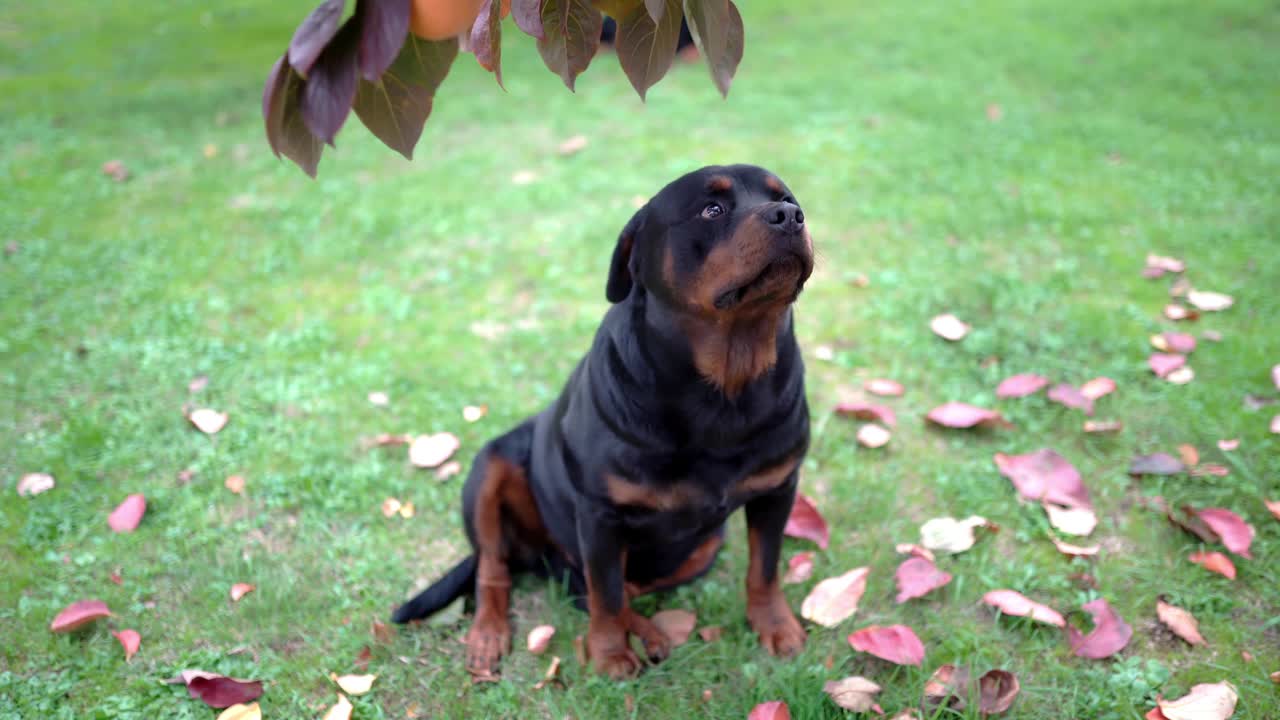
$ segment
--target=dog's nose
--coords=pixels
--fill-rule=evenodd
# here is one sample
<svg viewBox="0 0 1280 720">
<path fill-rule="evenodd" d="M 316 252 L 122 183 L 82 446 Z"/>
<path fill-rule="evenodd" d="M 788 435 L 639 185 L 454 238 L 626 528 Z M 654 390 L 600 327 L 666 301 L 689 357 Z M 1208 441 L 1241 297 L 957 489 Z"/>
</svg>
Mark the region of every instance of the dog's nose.
<svg viewBox="0 0 1280 720">
<path fill-rule="evenodd" d="M 798 231 L 804 224 L 804 212 L 797 206 L 788 202 L 774 202 L 766 206 L 763 210 L 763 217 L 770 226 L 781 231 L 792 232 Z"/>
</svg>

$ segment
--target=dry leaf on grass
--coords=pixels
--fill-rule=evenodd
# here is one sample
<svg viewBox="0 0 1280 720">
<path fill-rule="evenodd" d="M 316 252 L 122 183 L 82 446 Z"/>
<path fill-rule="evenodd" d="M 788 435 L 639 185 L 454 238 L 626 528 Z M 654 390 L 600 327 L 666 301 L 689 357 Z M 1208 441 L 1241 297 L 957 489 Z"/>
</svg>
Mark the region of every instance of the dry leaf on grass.
<svg viewBox="0 0 1280 720">
<path fill-rule="evenodd" d="M 1173 700 L 1157 699 L 1157 706 L 1167 720 L 1225 720 L 1233 716 L 1238 700 L 1238 695 L 1234 687 L 1223 680 L 1217 683 L 1200 684 L 1194 685 L 1186 696 Z"/>
<path fill-rule="evenodd" d="M 1093 510 L 1088 508 L 1068 508 L 1049 503 L 1043 503 L 1043 507 L 1046 512 L 1051 526 L 1064 533 L 1077 536 L 1088 536 L 1095 528 L 1098 522 L 1097 516 Z"/>
<path fill-rule="evenodd" d="M 352 714 L 354 709 L 352 704 L 346 696 L 339 692 L 337 703 L 328 709 L 323 717 L 323 720 L 351 720 Z"/>
<path fill-rule="evenodd" d="M 231 586 L 229 595 L 232 602 L 237 602 L 243 597 L 256 589 L 256 585 L 240 582 L 242 583 L 236 583 Z"/>
<path fill-rule="evenodd" d="M 1185 297 L 1191 305 L 1204 312 L 1214 312 L 1228 309 L 1235 303 L 1232 296 L 1217 292 L 1194 290 L 1190 290 Z"/>
<path fill-rule="evenodd" d="M 1184 465 L 1191 466 L 1198 464 L 1199 460 L 1199 452 L 1195 447 L 1189 444 L 1180 444 L 1178 448 L 1179 457 Z"/>
<path fill-rule="evenodd" d="M 1133 476 L 1152 475 L 1169 475 L 1180 474 L 1186 471 L 1185 465 L 1177 459 L 1165 453 L 1156 453 L 1148 455 L 1134 457 L 1127 473 Z"/>
<path fill-rule="evenodd" d="M 861 676 L 852 676 L 836 681 L 829 681 L 824 684 L 823 690 L 836 705 L 849 711 L 862 713 L 874 710 L 877 714 L 882 712 L 875 700 L 875 695 L 881 691 L 881 687 L 875 683 Z"/>
<path fill-rule="evenodd" d="M 567 156 L 575 154 L 586 148 L 588 144 L 588 138 L 584 135 L 579 134 L 570 137 L 560 143 L 557 149 L 558 153 L 563 156 Z"/>
<path fill-rule="evenodd" d="M 446 462 L 460 446 L 460 441 L 454 434 L 447 432 L 443 432 L 430 435 L 421 435 L 414 437 L 409 446 L 408 452 L 410 463 L 417 467 L 426 468 L 434 468 Z"/>
<path fill-rule="evenodd" d="M 661 611 L 653 615 L 650 619 L 669 639 L 673 647 L 678 647 L 686 643 L 696 624 L 697 618 L 695 613 L 680 609 L 670 609 Z"/>
<path fill-rule="evenodd" d="M 1233 581 L 1236 576 L 1236 569 L 1231 560 L 1221 553 L 1216 551 L 1210 552 L 1198 551 L 1192 553 L 1188 559 L 1193 563 L 1201 565 L 1208 570 L 1222 575 Z"/>
<path fill-rule="evenodd" d="M 1054 536 L 1050 535 L 1051 540 L 1055 546 L 1062 554 L 1074 557 L 1084 557 L 1097 555 L 1100 550 L 1100 545 L 1081 546 L 1067 543 L 1060 540 Z"/>
<path fill-rule="evenodd" d="M 938 667 L 925 683 L 923 691 L 923 705 L 932 711 L 945 707 L 960 713 L 966 708 L 971 691 L 971 679 L 967 667 L 945 664 Z"/>
<path fill-rule="evenodd" d="M 1168 320 L 1179 321 L 1186 320 L 1193 321 L 1199 319 L 1199 311 L 1191 310 L 1178 303 L 1170 303 L 1165 305 L 1163 310 L 1163 314 Z"/>
<path fill-rule="evenodd" d="M 374 682 L 378 676 L 376 674 L 348 675 L 339 676 L 334 673 L 330 673 L 329 677 L 348 695 L 358 696 L 368 693 L 372 688 Z"/>
<path fill-rule="evenodd" d="M 1168 256 L 1164 256 L 1152 253 L 1148 253 L 1146 259 L 1146 267 L 1158 269 L 1163 272 L 1175 273 L 1182 273 L 1185 269 L 1185 264 L 1182 260 Z"/>
<path fill-rule="evenodd" d="M 533 686 L 533 690 L 540 690 L 554 684 L 561 684 L 559 677 L 559 673 L 562 662 L 560 656 L 553 656 L 543 677 Z M 586 658 L 580 658 L 580 663 Z M 578 641 L 575 640 L 575 646 Z"/>
<path fill-rule="evenodd" d="M 998 426 L 1005 427 L 1012 427 L 1012 423 L 1008 422 L 999 411 L 991 410 L 959 402 L 950 402 L 934 408 L 927 413 L 926 420 L 938 425 L 951 428 L 965 428 Z"/>
<path fill-rule="evenodd" d="M 102 173 L 117 182 L 123 182 L 129 179 L 130 173 L 122 161 L 116 160 L 111 160 L 103 163 L 101 167 Z"/>
<path fill-rule="evenodd" d="M 1079 387 L 1079 391 L 1083 396 L 1092 400 L 1096 400 L 1109 394 L 1115 391 L 1117 387 L 1116 382 L 1112 379 L 1104 376 L 1100 376 L 1089 380 Z"/>
<path fill-rule="evenodd" d="M 229 475 L 224 481 L 224 486 L 226 489 L 234 494 L 242 494 L 246 485 L 246 481 L 244 477 L 240 475 Z"/>
<path fill-rule="evenodd" d="M 1172 371 L 1163 378 L 1168 382 L 1177 385 L 1184 385 L 1189 383 L 1194 379 L 1195 375 L 1194 370 L 1189 366 L 1183 366 Z"/>
<path fill-rule="evenodd" d="M 756 705 L 749 713 L 747 720 L 791 720 L 789 709 L 785 702 L 781 701 L 772 701 Z"/>
<path fill-rule="evenodd" d="M 254 702 L 249 704 L 236 704 L 227 708 L 217 716 L 216 720 L 261 720 L 262 715 L 259 703 Z M 324 720 L 332 720 L 327 714 Z"/>
<path fill-rule="evenodd" d="M 1157 602 L 1157 616 L 1160 622 L 1170 629 L 1173 633 L 1192 645 L 1203 645 L 1207 643 L 1198 630 L 1198 622 L 1191 613 L 1184 609 L 1167 603 L 1161 597 Z"/>
<path fill-rule="evenodd" d="M 1072 625 L 1066 627 L 1070 646 L 1074 654 L 1078 656 L 1093 659 L 1102 659 L 1115 654 L 1127 645 L 1133 634 L 1132 628 L 1123 621 L 1105 599 L 1099 598 L 1081 606 L 1092 616 L 1094 627 L 1090 634 L 1084 635 Z"/>
<path fill-rule="evenodd" d="M 400 510 L 403 504 L 397 498 L 386 498 L 381 505 L 381 511 L 384 517 L 390 518 L 395 516 Z"/>
<path fill-rule="evenodd" d="M 210 435 L 218 433 L 227 423 L 230 415 L 207 408 L 200 408 L 192 411 L 186 416 L 190 423 L 203 433 Z"/>
<path fill-rule="evenodd" d="M 1246 522 L 1238 514 L 1223 508 L 1205 508 L 1194 511 L 1195 515 L 1219 537 L 1222 543 L 1231 552 L 1245 558 L 1252 558 L 1250 547 L 1256 533 L 1253 527 Z"/>
<path fill-rule="evenodd" d="M 1052 503 L 1070 508 L 1092 508 L 1091 498 L 1079 472 L 1067 459 L 1052 449 L 1044 448 L 1023 455 L 994 454 L 993 460 L 1000 473 L 1009 479 L 1022 497 L 1031 501 Z"/>
<path fill-rule="evenodd" d="M 17 493 L 23 497 L 32 497 L 43 493 L 55 487 L 55 481 L 52 475 L 45 473 L 27 473 L 22 476 L 17 485 Z"/>
<path fill-rule="evenodd" d="M 895 544 L 895 552 L 899 554 L 906 554 L 926 559 L 931 562 L 935 562 L 936 558 L 933 552 L 927 548 L 917 544 L 905 543 Z"/>
<path fill-rule="evenodd" d="M 548 649 L 550 642 L 556 631 L 554 627 L 550 625 L 541 625 L 532 629 L 527 636 L 527 648 L 533 655 L 540 655 Z"/>
<path fill-rule="evenodd" d="M 368 393 L 367 398 L 369 403 L 375 406 L 383 407 L 389 405 L 389 395 L 385 392 L 379 391 L 376 391 Z"/>
<path fill-rule="evenodd" d="M 1086 420 L 1083 425 L 1083 431 L 1087 433 L 1111 433 L 1120 432 L 1123 428 L 1123 423 L 1118 420 Z"/>
<path fill-rule="evenodd" d="M 1148 359 L 1148 364 L 1153 373 L 1162 378 L 1165 378 L 1176 370 L 1185 366 L 1186 362 L 1185 356 L 1176 354 L 1162 353 L 1152 353 Z"/>
<path fill-rule="evenodd" d="M 980 712 L 984 715 L 998 715 L 1008 711 L 1020 691 L 1020 683 L 1014 674 L 1004 670 L 994 669 L 984 674 L 979 680 Z"/>
<path fill-rule="evenodd" d="M 262 695 L 263 686 L 261 681 L 242 680 L 199 671 L 184 671 L 182 676 L 190 696 L 203 702 L 211 708 L 225 708 L 238 704 L 251 702 Z"/>
<path fill-rule="evenodd" d="M 987 593 L 983 596 L 983 602 L 1000 610 L 1003 614 L 1022 617 L 1028 617 L 1033 620 L 1059 627 L 1066 627 L 1066 620 L 1059 612 L 1044 604 L 1036 602 L 1013 590 L 995 590 Z"/>
<path fill-rule="evenodd" d="M 900 604 L 910 599 L 921 597 L 936 589 L 943 587 L 952 580 L 952 575 L 937 568 L 932 561 L 919 557 L 911 557 L 900 564 L 895 573 L 898 592 L 895 601 Z"/>
<path fill-rule="evenodd" d="M 714 642 L 720 639 L 723 634 L 723 628 L 720 626 L 708 626 L 699 629 L 698 633 L 701 639 L 705 642 Z"/>
<path fill-rule="evenodd" d="M 863 386 L 866 391 L 874 395 L 894 397 L 898 397 L 903 395 L 905 391 L 904 386 L 900 383 L 891 379 L 877 378 L 865 381 Z"/>
<path fill-rule="evenodd" d="M 955 554 L 970 549 L 976 542 L 975 529 L 983 527 L 994 527 L 987 519 L 980 516 L 971 516 L 962 520 L 948 517 L 930 519 L 920 527 L 921 545 L 930 550 L 950 554 Z"/>
<path fill-rule="evenodd" d="M 145 497 L 141 494 L 130 494 L 110 514 L 108 518 L 108 524 L 113 531 L 119 533 L 128 533 L 136 529 L 145 513 L 147 507 Z"/>
<path fill-rule="evenodd" d="M 848 636 L 848 641 L 855 650 L 868 653 L 879 658 L 895 664 L 921 666 L 926 650 L 918 637 L 910 627 L 903 625 L 895 625 L 884 627 L 873 625 L 854 632 Z"/>
<path fill-rule="evenodd" d="M 865 592 L 867 579 L 870 571 L 870 567 L 860 567 L 835 577 L 828 578 L 818 583 L 802 602 L 801 611 L 802 617 L 825 627 L 834 627 L 855 613 L 861 598 Z"/>
<path fill-rule="evenodd" d="M 829 543 L 829 529 L 825 520 L 819 512 L 811 499 L 802 493 L 798 493 L 795 498 L 794 504 L 784 530 L 784 535 L 814 541 L 821 549 L 826 549 Z"/>
<path fill-rule="evenodd" d="M 1082 410 L 1087 416 L 1092 416 L 1094 411 L 1093 400 L 1086 396 L 1076 387 L 1067 383 L 1061 383 L 1051 387 L 1047 394 L 1048 399 L 1070 408 Z"/>
<path fill-rule="evenodd" d="M 997 387 L 995 393 L 997 398 L 1019 398 L 1033 394 L 1044 388 L 1050 382 L 1047 378 L 1034 374 L 1019 374 L 1004 379 Z"/>
<path fill-rule="evenodd" d="M 1230 452 L 1239 448 L 1240 441 L 1237 437 L 1232 439 L 1221 439 L 1217 441 L 1217 447 L 1224 452 Z"/>
<path fill-rule="evenodd" d="M 835 412 L 842 416 L 851 417 L 856 419 L 879 422 L 889 427 L 896 427 L 896 414 L 890 407 L 860 402 L 845 402 L 836 405 Z"/>
<path fill-rule="evenodd" d="M 1277 520 L 1280 520 L 1280 500 L 1263 500 L 1265 506 Z"/>
<path fill-rule="evenodd" d="M 887 429 L 875 424 L 865 424 L 857 432 L 856 436 L 857 442 L 865 447 L 874 449 L 882 447 L 888 443 L 891 438 L 891 434 Z"/>
<path fill-rule="evenodd" d="M 935 316 L 930 322 L 930 328 L 937 335 L 949 341 L 955 342 L 964 338 L 971 331 L 971 326 L 963 322 L 956 316 L 948 313 Z"/>
<path fill-rule="evenodd" d="M 436 469 L 436 478 L 442 481 L 460 473 L 462 469 L 461 464 L 457 461 L 450 461 L 445 463 Z"/>
<path fill-rule="evenodd" d="M 794 584 L 801 583 L 807 580 L 811 577 L 813 570 L 813 560 L 814 554 L 811 550 L 794 554 L 789 560 L 787 571 L 782 580 L 783 584 Z"/>
<path fill-rule="evenodd" d="M 484 405 L 476 406 L 470 405 L 464 407 L 462 411 L 462 415 L 465 421 L 469 423 L 474 423 L 480 420 L 487 414 L 488 406 Z"/>
<path fill-rule="evenodd" d="M 112 631 L 112 635 L 118 640 L 124 649 L 126 662 L 130 661 L 139 649 L 141 640 L 140 634 L 137 631 L 130 629 L 119 631 Z"/>
</svg>

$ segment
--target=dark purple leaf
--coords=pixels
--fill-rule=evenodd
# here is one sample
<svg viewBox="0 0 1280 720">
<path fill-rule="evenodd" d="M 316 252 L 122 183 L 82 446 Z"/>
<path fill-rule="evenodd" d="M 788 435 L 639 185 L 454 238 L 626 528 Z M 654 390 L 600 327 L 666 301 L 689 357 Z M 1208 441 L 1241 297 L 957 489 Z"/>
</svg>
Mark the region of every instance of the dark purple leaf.
<svg viewBox="0 0 1280 720">
<path fill-rule="evenodd" d="M 659 6 L 665 6 L 665 11 L 658 15 L 661 19 L 655 22 L 651 9 L 637 5 L 626 17 L 618 19 L 615 45 L 620 64 L 631 83 L 643 101 L 647 90 L 658 82 L 667 72 L 673 63 L 680 33 L 682 15 L 679 0 L 659 0 Z"/>
<path fill-rule="evenodd" d="M 358 0 L 356 14 L 360 17 L 361 31 L 359 54 L 359 67 L 361 75 L 370 82 L 376 82 L 395 59 L 404 43 L 408 32 L 410 8 L 410 0 Z"/>
<path fill-rule="evenodd" d="M 501 63 L 501 0 L 484 0 L 470 33 L 470 49 L 481 66 L 494 74 L 499 86 L 502 86 Z"/>
<path fill-rule="evenodd" d="M 683 16 L 678 0 L 674 2 L 671 0 L 643 0 L 649 15 L 655 24 L 659 24 L 662 20 L 664 16 L 670 14 L 670 9 L 673 5 L 679 13 Z"/>
<path fill-rule="evenodd" d="M 1082 410 L 1088 416 L 1092 416 L 1094 411 L 1093 406 L 1093 400 L 1086 396 L 1075 386 L 1066 383 L 1062 383 L 1051 387 L 1047 394 L 1048 399 L 1068 407 Z"/>
<path fill-rule="evenodd" d="M 277 157 L 283 154 L 301 167 L 309 175 L 314 178 L 324 145 L 310 133 L 300 111 L 300 102 L 305 80 L 287 62 L 287 52 L 275 65 L 268 77 L 263 100 L 264 119 L 268 141 Z"/>
<path fill-rule="evenodd" d="M 595 55 L 599 45 L 602 22 L 601 13 L 586 0 L 544 0 L 541 12 L 543 35 L 537 42 L 537 47 L 547 67 L 562 78 L 568 88 L 573 91 L 577 76 L 586 69 Z"/>
<path fill-rule="evenodd" d="M 287 52 L 289 64 L 301 75 L 307 75 L 325 47 L 337 32 L 345 7 L 345 0 L 325 0 L 297 27 Z"/>
<path fill-rule="evenodd" d="M 714 82 L 723 96 L 727 96 L 730 84 L 743 55 L 744 43 L 744 30 L 741 16 L 732 0 L 685 0 L 686 19 L 692 36 L 706 60 Z"/>
<path fill-rule="evenodd" d="M 376 84 L 360 79 L 354 103 L 354 111 L 370 131 L 388 146 L 410 159 L 431 109 L 434 93 L 446 76 L 458 52 L 457 38 L 438 41 L 427 41 L 409 33 L 399 55 Z"/>
<path fill-rule="evenodd" d="M 262 681 L 246 681 L 220 676 L 194 677 L 186 684 L 190 697 L 202 700 L 208 706 L 214 708 L 225 708 L 237 704 L 249 702 L 261 696 L 263 692 Z"/>
<path fill-rule="evenodd" d="M 1165 453 L 1155 453 L 1150 455 L 1138 456 L 1132 460 L 1128 473 L 1133 476 L 1148 475 L 1171 475 L 1183 473 L 1186 469 L 1183 463 L 1176 458 Z"/>
<path fill-rule="evenodd" d="M 511 12 L 517 26 L 525 33 L 540 40 L 544 37 L 544 33 L 541 14 L 542 10 L 542 0 L 511 0 Z"/>
<path fill-rule="evenodd" d="M 343 26 L 321 53 L 307 78 L 302 92 L 301 107 L 303 118 L 312 135 L 333 146 L 333 140 L 350 113 L 356 90 L 358 78 L 358 46 L 361 32 L 359 16 L 352 16 Z"/>
</svg>

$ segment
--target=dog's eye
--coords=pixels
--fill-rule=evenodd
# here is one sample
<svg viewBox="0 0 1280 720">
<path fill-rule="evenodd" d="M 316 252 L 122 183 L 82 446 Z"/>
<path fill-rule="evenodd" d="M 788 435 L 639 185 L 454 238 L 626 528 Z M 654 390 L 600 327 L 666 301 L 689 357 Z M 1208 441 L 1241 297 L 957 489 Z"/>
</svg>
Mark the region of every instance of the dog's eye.
<svg viewBox="0 0 1280 720">
<path fill-rule="evenodd" d="M 724 209 L 719 203 L 710 203 L 702 210 L 701 214 L 702 218 L 711 219 L 718 217 L 724 213 Z"/>
<path fill-rule="evenodd" d="M 798 205 L 798 204 L 794 197 L 789 195 L 782 198 L 780 202 L 789 203 L 794 205 Z"/>
</svg>

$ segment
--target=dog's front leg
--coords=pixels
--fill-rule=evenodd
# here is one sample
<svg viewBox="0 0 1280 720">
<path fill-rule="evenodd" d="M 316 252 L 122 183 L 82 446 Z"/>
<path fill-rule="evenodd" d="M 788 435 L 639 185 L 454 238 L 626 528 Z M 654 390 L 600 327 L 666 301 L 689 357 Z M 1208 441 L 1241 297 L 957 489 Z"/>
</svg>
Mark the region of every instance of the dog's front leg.
<svg viewBox="0 0 1280 720">
<path fill-rule="evenodd" d="M 749 567 L 746 581 L 747 597 L 747 616 L 751 626 L 759 636 L 761 644 L 770 654 L 778 656 L 793 656 L 801 650 L 806 639 L 806 634 L 787 602 L 781 590 L 778 574 L 778 567 L 784 528 L 794 503 L 798 479 L 794 471 L 788 481 L 776 490 L 749 500 L 746 507 L 749 547 Z"/>
<path fill-rule="evenodd" d="M 641 660 L 632 650 L 629 643 L 628 618 L 629 611 L 624 586 L 625 552 L 613 512 L 597 507 L 579 509 L 577 524 L 579 543 L 585 567 L 589 624 L 586 640 L 587 654 L 594 670 L 615 679 L 623 679 L 635 676 L 643 666 Z"/>
</svg>

